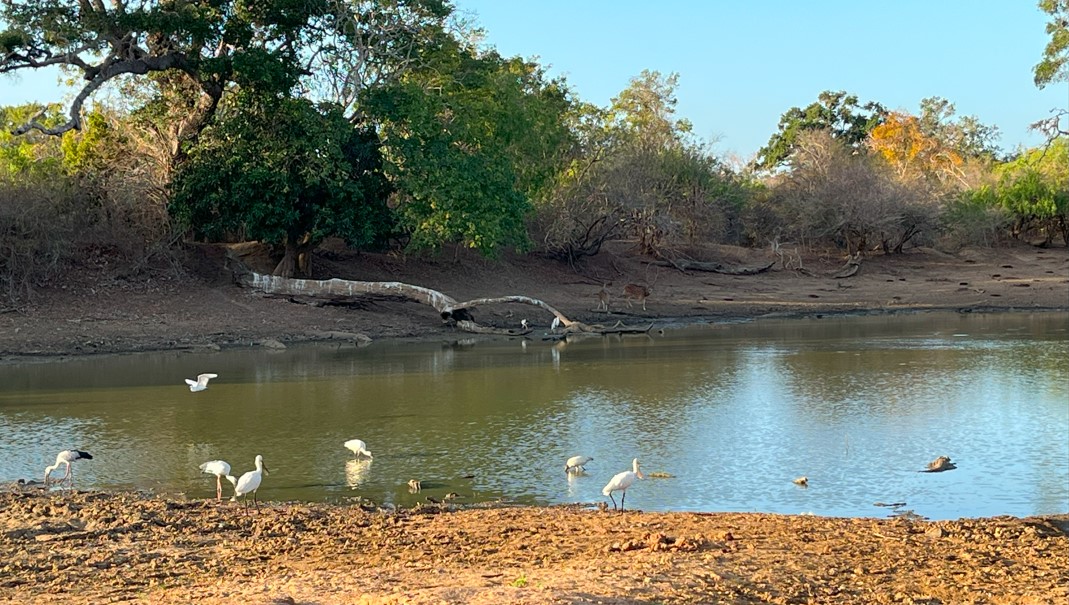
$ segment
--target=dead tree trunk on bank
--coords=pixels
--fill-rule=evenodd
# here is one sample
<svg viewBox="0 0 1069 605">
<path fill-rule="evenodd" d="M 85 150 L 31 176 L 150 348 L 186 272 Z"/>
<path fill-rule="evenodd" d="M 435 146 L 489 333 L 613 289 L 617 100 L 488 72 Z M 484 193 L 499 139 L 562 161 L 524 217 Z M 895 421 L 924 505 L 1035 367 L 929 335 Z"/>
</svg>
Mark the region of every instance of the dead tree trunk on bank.
<svg viewBox="0 0 1069 605">
<path fill-rule="evenodd" d="M 454 321 L 459 329 L 474 333 L 508 335 L 524 335 L 534 331 L 530 328 L 519 330 L 479 325 L 468 310 L 480 306 L 496 304 L 521 303 L 544 309 L 560 320 L 562 333 L 618 334 L 625 333 L 644 333 L 652 330 L 653 324 L 646 327 L 630 327 L 619 324 L 612 326 L 590 325 L 570 319 L 551 305 L 538 299 L 520 295 L 476 299 L 461 302 L 441 292 L 432 289 L 400 282 L 372 282 L 335 279 L 324 280 L 294 279 L 277 275 L 267 275 L 254 272 L 245 265 L 231 249 L 226 254 L 228 267 L 240 285 L 271 295 L 292 296 L 336 303 L 343 303 L 367 297 L 402 298 L 428 305 L 435 309 L 443 321 Z"/>
</svg>

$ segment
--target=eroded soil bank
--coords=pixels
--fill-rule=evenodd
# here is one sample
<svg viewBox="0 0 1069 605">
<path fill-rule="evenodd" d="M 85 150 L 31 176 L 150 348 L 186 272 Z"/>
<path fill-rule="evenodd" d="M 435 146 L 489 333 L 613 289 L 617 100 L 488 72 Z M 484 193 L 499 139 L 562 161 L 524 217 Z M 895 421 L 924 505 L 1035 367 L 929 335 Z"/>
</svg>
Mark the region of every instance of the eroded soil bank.
<svg viewBox="0 0 1069 605">
<path fill-rule="evenodd" d="M 952 255 L 929 249 L 913 249 L 905 254 L 865 257 L 857 275 L 843 280 L 831 277 L 843 266 L 842 256 L 831 253 L 806 255 L 802 271 L 775 267 L 755 275 L 734 275 L 680 270 L 648 263 L 621 243 L 574 269 L 563 263 L 533 255 L 507 256 L 494 261 L 463 254 L 458 260 L 410 258 L 321 250 L 314 264 L 317 279 L 337 278 L 370 281 L 398 281 L 440 290 L 460 301 L 519 294 L 541 299 L 573 318 L 590 324 L 669 325 L 768 316 L 811 316 L 825 314 L 921 312 L 931 310 L 991 312 L 1069 309 L 1069 249 L 1026 246 L 996 249 L 968 249 Z M 31 302 L 18 308 L 0 309 L 0 360 L 47 359 L 64 356 L 161 350 L 205 351 L 228 347 L 323 340 L 339 334 L 360 334 L 373 338 L 453 339 L 471 336 L 444 325 L 431 306 L 395 300 L 368 300 L 345 306 L 303 304 L 284 297 L 270 297 L 235 286 L 219 246 L 190 247 L 181 273 L 162 271 L 129 279 L 108 264 L 72 271 L 62 283 L 39 291 Z M 521 318 L 528 319 L 538 335 L 547 329 L 552 315 L 523 304 L 475 308 L 476 320 L 485 325 L 518 328 Z M 736 267 L 764 267 L 777 259 L 768 251 L 714 245 L 700 255 L 703 259 Z M 646 284 L 652 291 L 645 308 L 627 306 L 621 288 L 627 283 Z M 254 248 L 244 257 L 255 270 L 268 273 L 273 263 Z M 609 313 L 597 311 L 597 293 L 606 281 L 612 294 Z"/>
<path fill-rule="evenodd" d="M 979 519 L 931 522 L 902 519 L 848 519 L 733 513 L 619 513 L 574 507 L 457 509 L 432 507 L 396 512 L 368 512 L 357 506 L 272 503 L 248 515 L 234 502 L 170 500 L 135 494 L 74 493 L 45 495 L 35 491 L 3 494 L 0 499 L 0 600 L 15 603 L 104 603 L 108 602 L 199 603 L 600 603 L 623 604 L 656 603 L 1016 603 L 1053 604 L 1069 602 L 1069 517 Z"/>
</svg>

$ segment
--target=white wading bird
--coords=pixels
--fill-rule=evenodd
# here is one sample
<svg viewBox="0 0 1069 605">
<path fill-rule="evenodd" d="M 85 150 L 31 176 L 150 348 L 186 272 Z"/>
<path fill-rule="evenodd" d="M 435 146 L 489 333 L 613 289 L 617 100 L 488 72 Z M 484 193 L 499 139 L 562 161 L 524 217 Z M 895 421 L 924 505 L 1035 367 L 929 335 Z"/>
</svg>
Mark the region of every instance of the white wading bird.
<svg viewBox="0 0 1069 605">
<path fill-rule="evenodd" d="M 199 392 L 207 389 L 209 380 L 218 377 L 218 375 L 213 373 L 203 373 L 198 375 L 197 380 L 185 379 L 186 384 L 189 385 L 190 392 Z"/>
<path fill-rule="evenodd" d="M 63 451 L 58 454 L 54 465 L 46 467 L 44 479 L 45 488 L 49 487 L 49 478 L 52 472 L 62 465 L 66 465 L 66 472 L 63 478 L 59 480 L 60 485 L 65 480 L 69 480 L 69 487 L 73 490 L 73 476 L 71 464 L 73 461 L 83 459 L 91 459 L 94 457 L 86 452 L 72 449 Z"/>
<path fill-rule="evenodd" d="M 244 473 L 237 481 L 235 485 L 235 496 L 231 499 L 235 501 L 239 497 L 244 496 L 245 511 L 247 512 L 247 501 L 249 492 L 253 494 L 254 504 L 258 512 L 258 502 L 256 493 L 262 481 L 262 477 L 269 474 L 268 470 L 264 464 L 262 455 L 256 455 L 255 460 L 256 470 Z"/>
<path fill-rule="evenodd" d="M 573 472 L 577 474 L 585 472 L 585 464 L 593 460 L 593 458 L 588 456 L 578 455 L 570 458 L 566 461 L 566 465 L 565 467 L 566 473 L 571 473 Z"/>
<path fill-rule="evenodd" d="M 357 439 L 352 439 L 344 442 L 343 446 L 353 452 L 355 456 L 359 457 L 363 456 L 369 458 L 373 458 L 372 454 L 367 449 L 367 445 L 363 440 Z"/>
<path fill-rule="evenodd" d="M 213 460 L 202 464 L 198 467 L 203 473 L 215 475 L 217 479 L 217 501 L 221 500 L 222 490 L 221 480 L 224 476 L 230 483 L 236 487 L 237 480 L 234 476 L 230 475 L 231 465 L 223 460 Z"/>
<path fill-rule="evenodd" d="M 622 492 L 621 501 L 619 507 L 620 512 L 624 510 L 624 501 L 626 497 L 626 490 L 633 484 L 636 479 L 645 479 L 639 469 L 639 462 L 636 457 L 633 461 L 633 470 L 621 472 L 615 475 L 606 486 L 602 490 L 603 495 L 610 497 L 613 503 L 614 510 L 617 508 L 615 500 L 612 496 L 612 492 L 617 491 Z"/>
</svg>

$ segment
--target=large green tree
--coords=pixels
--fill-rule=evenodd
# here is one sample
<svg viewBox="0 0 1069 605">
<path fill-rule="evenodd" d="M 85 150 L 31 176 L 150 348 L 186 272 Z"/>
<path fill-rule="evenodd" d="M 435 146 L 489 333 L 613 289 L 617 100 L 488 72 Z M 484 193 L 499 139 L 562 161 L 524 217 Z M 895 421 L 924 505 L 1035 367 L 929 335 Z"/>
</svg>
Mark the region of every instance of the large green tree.
<svg viewBox="0 0 1069 605">
<path fill-rule="evenodd" d="M 369 94 L 364 109 L 379 126 L 388 176 L 396 189 L 396 206 L 401 225 L 412 237 L 413 247 L 435 247 L 455 242 L 490 255 L 504 245 L 526 246 L 525 219 L 531 209 L 531 201 L 560 168 L 571 139 L 564 118 L 572 101 L 562 82 L 547 79 L 538 65 L 515 58 L 505 59 L 493 52 L 479 52 L 453 39 L 427 58 L 426 68 L 415 69 L 398 82 Z"/>
<path fill-rule="evenodd" d="M 309 251 L 327 236 L 340 236 L 353 245 L 365 245 L 382 236 L 388 230 L 387 185 L 383 178 L 375 134 L 363 128 L 354 128 L 337 105 L 315 105 L 306 100 L 243 92 L 227 99 L 215 124 L 204 131 L 201 140 L 176 175 L 171 210 L 174 216 L 198 235 L 218 240 L 232 233 L 282 246 L 286 252 L 273 273 L 283 276 L 309 275 Z"/>
<path fill-rule="evenodd" d="M 861 104 L 857 96 L 841 91 L 824 91 L 818 96 L 818 100 L 804 108 L 793 107 L 781 116 L 777 132 L 771 136 L 767 144 L 758 151 L 752 165 L 759 169 L 772 169 L 784 165 L 798 146 L 799 137 L 807 131 L 826 130 L 849 146 L 857 148 L 862 145 L 870 132 L 883 121 L 888 111 L 880 104 L 872 101 Z"/>
</svg>

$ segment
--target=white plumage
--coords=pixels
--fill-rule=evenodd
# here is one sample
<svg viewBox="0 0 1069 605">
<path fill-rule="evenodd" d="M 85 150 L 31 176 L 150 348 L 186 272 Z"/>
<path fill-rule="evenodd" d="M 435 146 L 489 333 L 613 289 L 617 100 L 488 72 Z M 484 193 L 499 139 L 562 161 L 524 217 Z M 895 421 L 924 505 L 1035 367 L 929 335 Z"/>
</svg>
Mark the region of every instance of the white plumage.
<svg viewBox="0 0 1069 605">
<path fill-rule="evenodd" d="M 217 378 L 219 375 L 212 373 L 203 373 L 198 375 L 196 381 L 187 378 L 185 381 L 191 392 L 197 392 L 206 390 L 210 379 Z"/>
<path fill-rule="evenodd" d="M 618 491 L 622 492 L 621 501 L 619 505 L 619 510 L 623 511 L 626 494 L 626 490 L 633 484 L 636 479 L 645 479 L 639 469 L 639 462 L 636 457 L 633 461 L 633 470 L 621 472 L 615 475 L 606 486 L 602 490 L 603 495 L 610 497 L 613 503 L 614 509 L 618 508 L 611 492 Z"/>
<path fill-rule="evenodd" d="M 224 476 L 230 483 L 236 487 L 237 480 L 234 476 L 230 475 L 231 465 L 223 460 L 212 460 L 202 464 L 198 467 L 203 473 L 215 475 L 217 479 L 217 500 L 221 500 L 222 490 L 221 481 Z"/>
<path fill-rule="evenodd" d="M 556 330 L 560 327 L 561 322 L 560 318 L 555 316 L 551 324 L 551 330 Z"/>
<path fill-rule="evenodd" d="M 593 460 L 593 458 L 588 456 L 578 455 L 569 458 L 566 462 L 566 466 L 565 467 L 566 473 L 580 473 L 585 471 L 585 464 Z"/>
<path fill-rule="evenodd" d="M 351 439 L 343 443 L 345 448 L 349 449 L 351 451 L 358 457 L 363 456 L 369 458 L 373 458 L 372 454 L 368 451 L 366 443 L 362 440 L 358 439 Z"/>
<path fill-rule="evenodd" d="M 56 470 L 61 465 L 66 465 L 66 472 L 63 478 L 58 481 L 62 484 L 63 480 L 69 480 L 69 486 L 73 490 L 73 474 L 71 464 L 73 461 L 81 459 L 93 459 L 92 455 L 83 451 L 71 449 L 62 451 L 57 455 L 55 463 L 53 465 L 46 467 L 44 481 L 46 489 L 49 484 L 49 478 L 52 472 Z"/>
<path fill-rule="evenodd" d="M 254 504 L 258 511 L 258 502 L 256 493 L 262 481 L 263 476 L 269 474 L 267 469 L 263 461 L 263 455 L 256 455 L 255 460 L 256 470 L 244 473 L 237 481 L 235 485 L 235 495 L 232 500 L 244 496 L 246 511 L 247 509 L 247 501 L 249 492 L 253 494 Z"/>
</svg>

